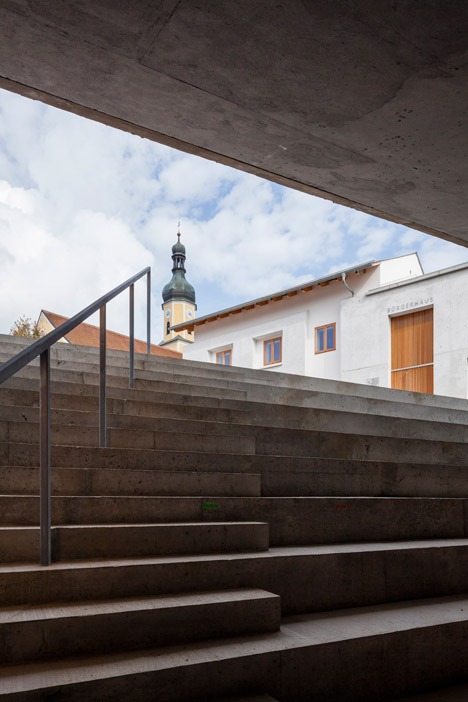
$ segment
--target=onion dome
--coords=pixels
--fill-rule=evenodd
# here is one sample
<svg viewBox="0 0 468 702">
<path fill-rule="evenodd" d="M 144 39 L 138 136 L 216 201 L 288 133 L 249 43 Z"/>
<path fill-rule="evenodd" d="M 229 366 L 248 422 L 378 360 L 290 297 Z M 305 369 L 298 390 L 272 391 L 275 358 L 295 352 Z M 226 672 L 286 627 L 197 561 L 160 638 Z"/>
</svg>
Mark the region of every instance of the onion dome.
<svg viewBox="0 0 468 702">
<path fill-rule="evenodd" d="M 162 291 L 163 302 L 167 302 L 173 300 L 187 301 L 195 304 L 195 291 L 192 285 L 186 280 L 185 275 L 186 271 L 185 266 L 185 247 L 180 241 L 180 232 L 177 233 L 178 241 L 172 248 L 172 252 L 173 266 L 172 271 L 173 275 L 171 280 L 164 287 Z"/>
</svg>

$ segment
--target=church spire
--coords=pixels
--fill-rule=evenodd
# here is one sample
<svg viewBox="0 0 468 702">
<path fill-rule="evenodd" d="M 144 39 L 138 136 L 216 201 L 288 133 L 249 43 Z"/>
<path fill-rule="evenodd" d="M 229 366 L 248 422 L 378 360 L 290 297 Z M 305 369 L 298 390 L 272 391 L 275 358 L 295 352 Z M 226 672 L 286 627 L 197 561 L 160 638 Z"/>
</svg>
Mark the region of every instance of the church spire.
<svg viewBox="0 0 468 702">
<path fill-rule="evenodd" d="M 187 343 L 193 343 L 193 328 L 189 330 L 175 331 L 173 327 L 193 319 L 196 308 L 195 294 L 194 287 L 185 279 L 185 264 L 186 254 L 185 247 L 180 240 L 180 222 L 177 233 L 177 242 L 172 246 L 173 274 L 170 282 L 165 285 L 162 291 L 164 316 L 164 337 L 162 345 L 169 346 L 180 352 Z"/>
<path fill-rule="evenodd" d="M 173 264 L 172 271 L 173 275 L 171 280 L 163 289 L 162 293 L 163 301 L 167 302 L 171 300 L 185 300 L 195 304 L 195 292 L 193 286 L 186 280 L 185 275 L 186 271 L 185 267 L 186 253 L 185 247 L 180 240 L 181 235 L 180 230 L 180 222 L 177 234 L 178 240 L 172 247 L 172 256 Z"/>
</svg>

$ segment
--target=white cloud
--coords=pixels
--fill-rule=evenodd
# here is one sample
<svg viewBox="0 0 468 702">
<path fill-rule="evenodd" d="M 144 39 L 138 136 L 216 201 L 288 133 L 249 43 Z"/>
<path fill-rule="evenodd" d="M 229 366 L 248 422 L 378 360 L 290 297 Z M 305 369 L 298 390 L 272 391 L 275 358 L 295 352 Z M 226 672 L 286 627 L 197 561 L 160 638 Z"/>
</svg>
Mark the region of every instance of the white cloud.
<svg viewBox="0 0 468 702">
<path fill-rule="evenodd" d="M 128 226 L 122 220 L 97 212 L 81 210 L 71 216 L 66 229 L 59 235 L 35 223 L 35 204 L 37 193 L 7 186 L 3 181 L 0 185 L 0 246 L 3 252 L 1 268 L 0 317 L 3 329 L 7 330 L 14 320 L 23 314 L 36 319 L 41 308 L 47 309 L 71 316 L 99 296 L 147 265 L 152 263 L 152 255 L 141 243 L 136 240 Z M 128 301 L 110 304 L 109 311 L 109 323 L 121 327 L 127 317 Z M 138 304 L 139 317 L 143 317 L 142 305 Z"/>
<path fill-rule="evenodd" d="M 153 265 L 153 337 L 159 342 L 162 325 L 160 291 L 171 275 L 170 252 L 179 218 L 188 255 L 187 276 L 204 302 L 202 313 L 292 285 L 299 279 L 312 278 L 366 259 L 397 255 L 419 247 L 426 270 L 467 259 L 466 250 L 358 212 L 171 149 L 0 90 L 0 331 L 6 332 L 21 313 L 36 319 L 42 307 L 69 316 L 146 265 Z M 126 333 L 128 328 L 128 297 L 109 307 L 110 326 Z M 137 334 L 144 335 L 144 284 L 136 293 Z"/>
</svg>

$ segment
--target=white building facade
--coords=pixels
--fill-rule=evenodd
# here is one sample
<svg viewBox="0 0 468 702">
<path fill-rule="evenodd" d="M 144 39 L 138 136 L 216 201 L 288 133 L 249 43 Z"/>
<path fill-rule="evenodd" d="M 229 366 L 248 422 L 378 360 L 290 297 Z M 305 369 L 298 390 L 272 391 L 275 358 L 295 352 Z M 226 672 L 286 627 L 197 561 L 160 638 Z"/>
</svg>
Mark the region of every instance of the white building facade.
<svg viewBox="0 0 468 702">
<path fill-rule="evenodd" d="M 184 349 L 184 358 L 288 373 L 419 391 L 464 398 L 468 397 L 468 301 L 463 292 L 468 281 L 468 264 L 424 275 L 417 253 L 378 262 L 370 262 L 200 318 L 175 327 L 175 331 L 193 331 L 194 343 Z"/>
</svg>

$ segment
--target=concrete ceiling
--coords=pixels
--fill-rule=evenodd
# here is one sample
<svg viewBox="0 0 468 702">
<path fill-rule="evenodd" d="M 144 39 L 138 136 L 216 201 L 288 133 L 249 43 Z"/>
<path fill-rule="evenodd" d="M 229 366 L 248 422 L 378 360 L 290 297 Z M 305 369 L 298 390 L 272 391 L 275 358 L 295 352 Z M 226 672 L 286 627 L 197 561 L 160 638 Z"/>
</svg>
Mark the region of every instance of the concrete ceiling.
<svg viewBox="0 0 468 702">
<path fill-rule="evenodd" d="M 468 246 L 468 3 L 464 0 L 341 0 L 66 0 L 0 0 L 0 86 L 176 147 L 357 208 Z"/>
</svg>

